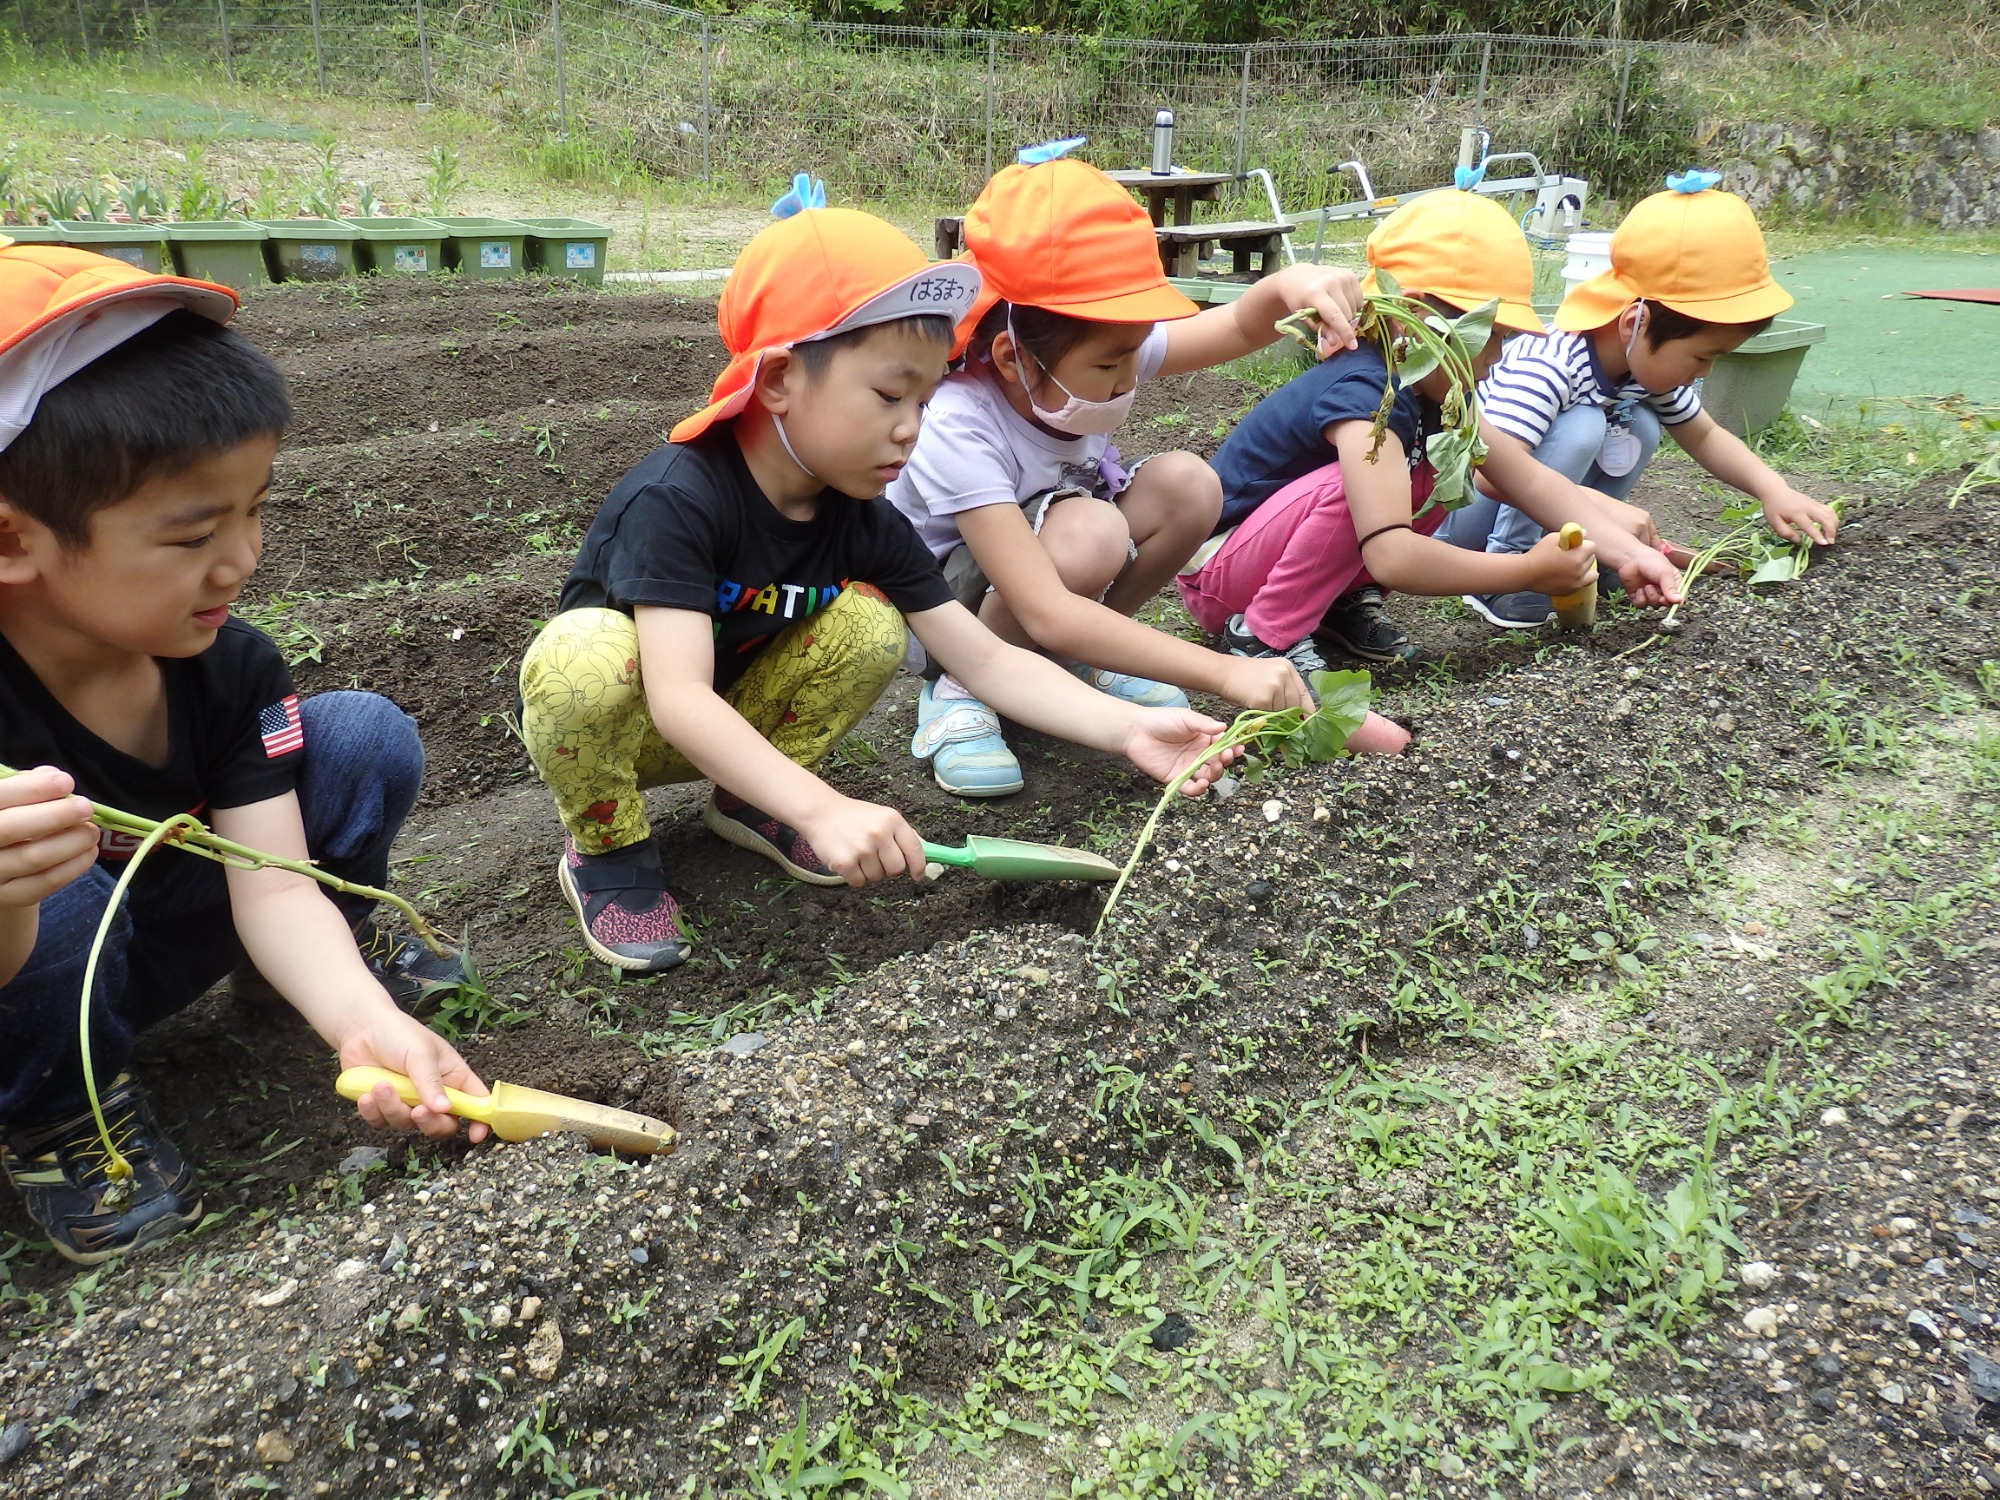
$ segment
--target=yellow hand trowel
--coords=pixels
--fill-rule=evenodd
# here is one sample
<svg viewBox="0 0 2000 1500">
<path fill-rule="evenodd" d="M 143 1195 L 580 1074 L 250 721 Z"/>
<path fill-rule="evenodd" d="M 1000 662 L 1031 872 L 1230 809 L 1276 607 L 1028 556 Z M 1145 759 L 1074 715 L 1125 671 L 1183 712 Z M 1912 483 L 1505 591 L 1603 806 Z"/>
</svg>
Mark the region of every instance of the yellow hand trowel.
<svg viewBox="0 0 2000 1500">
<path fill-rule="evenodd" d="M 1560 629 L 1586 631 L 1594 628 L 1598 596 L 1598 586 L 1594 573 L 1591 579 L 1581 590 L 1551 598 Z M 1575 550 L 1585 539 L 1585 532 L 1579 524 L 1572 522 L 1563 524 L 1558 539 L 1558 546 L 1564 550 Z"/>
<path fill-rule="evenodd" d="M 445 1091 L 452 1113 L 463 1120 L 483 1122 L 503 1141 L 518 1142 L 565 1131 L 580 1134 L 596 1147 L 634 1154 L 650 1155 L 673 1152 L 678 1133 L 665 1121 L 522 1086 L 496 1082 L 489 1097 L 475 1097 L 447 1087 Z M 376 1066 L 344 1069 L 336 1081 L 337 1092 L 350 1101 L 359 1099 L 384 1082 L 408 1105 L 422 1102 L 414 1085 L 408 1077 Z"/>
</svg>

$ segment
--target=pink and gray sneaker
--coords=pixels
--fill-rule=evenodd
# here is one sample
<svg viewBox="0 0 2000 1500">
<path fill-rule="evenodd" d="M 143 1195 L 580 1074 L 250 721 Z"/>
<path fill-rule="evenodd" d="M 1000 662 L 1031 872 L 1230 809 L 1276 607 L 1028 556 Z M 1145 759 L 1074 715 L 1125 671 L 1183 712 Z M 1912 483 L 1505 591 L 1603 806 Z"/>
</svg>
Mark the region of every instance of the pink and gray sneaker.
<svg viewBox="0 0 2000 1500">
<path fill-rule="evenodd" d="M 718 836 L 739 847 L 774 861 L 796 880 L 824 886 L 844 886 L 846 881 L 822 862 L 810 844 L 795 830 L 718 786 L 703 812 L 703 823 Z"/>
<path fill-rule="evenodd" d="M 576 914 L 587 946 L 600 960 L 627 972 L 652 973 L 674 968 L 686 959 L 690 944 L 681 924 L 679 904 L 667 886 L 656 845 L 649 839 L 598 855 L 584 855 L 568 840 L 558 866 L 558 884 Z"/>
</svg>

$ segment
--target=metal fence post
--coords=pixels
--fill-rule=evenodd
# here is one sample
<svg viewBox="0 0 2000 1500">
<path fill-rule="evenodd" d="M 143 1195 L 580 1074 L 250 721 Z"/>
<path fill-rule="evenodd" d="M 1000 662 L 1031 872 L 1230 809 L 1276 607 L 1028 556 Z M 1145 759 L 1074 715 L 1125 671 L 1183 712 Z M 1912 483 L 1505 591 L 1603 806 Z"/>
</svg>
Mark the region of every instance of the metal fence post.
<svg viewBox="0 0 2000 1500">
<path fill-rule="evenodd" d="M 1239 102 L 1234 165 L 1234 171 L 1239 177 L 1246 171 L 1247 127 L 1252 49 L 1247 45 L 1242 48 L 1240 75 Z"/>
<path fill-rule="evenodd" d="M 1483 38 L 1475 106 L 1475 125 L 1484 128 L 1483 108 L 1487 90 L 1492 52 L 1493 36 L 1489 33 Z"/>
<path fill-rule="evenodd" d="M 991 179 L 995 169 L 995 120 L 994 113 L 997 37 L 992 32 L 987 32 L 986 64 L 984 86 L 984 161 L 985 177 Z"/>
<path fill-rule="evenodd" d="M 559 118 L 559 136 L 567 137 L 567 125 L 566 63 L 562 17 L 561 0 L 551 0 L 551 15 L 552 19 Z"/>
<path fill-rule="evenodd" d="M 709 22 L 705 16 L 701 24 L 701 66 L 700 73 L 701 107 L 700 136 L 701 143 L 702 177 L 705 184 L 712 184 L 711 131 L 711 31 Z"/>
<path fill-rule="evenodd" d="M 233 60 L 233 50 L 227 10 L 227 0 L 217 0 L 220 29 L 220 40 L 226 77 L 233 86 L 236 81 Z"/>
<path fill-rule="evenodd" d="M 431 62 L 423 0 L 415 0 L 416 19 L 425 105 L 434 104 Z"/>
<path fill-rule="evenodd" d="M 94 52 L 84 11 L 83 0 L 77 0 L 76 9 L 80 35 L 87 61 L 94 61 Z"/>
<path fill-rule="evenodd" d="M 320 0 L 310 0 L 310 14 L 316 75 L 318 91 L 326 93 L 326 81 Z"/>
<path fill-rule="evenodd" d="M 1621 59 L 1617 97 L 1614 118 L 1614 138 L 1622 139 L 1627 103 L 1629 76 L 1633 59 L 1633 49 L 1631 43 L 1621 43 Z"/>
</svg>

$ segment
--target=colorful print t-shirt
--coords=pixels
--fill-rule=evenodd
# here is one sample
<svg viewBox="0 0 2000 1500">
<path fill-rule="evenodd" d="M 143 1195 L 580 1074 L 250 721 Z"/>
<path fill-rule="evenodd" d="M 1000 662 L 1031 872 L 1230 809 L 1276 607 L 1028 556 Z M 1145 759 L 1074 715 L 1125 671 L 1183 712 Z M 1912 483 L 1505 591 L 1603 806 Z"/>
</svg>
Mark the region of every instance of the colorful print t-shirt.
<svg viewBox="0 0 2000 1500">
<path fill-rule="evenodd" d="M 596 515 L 560 597 L 559 610 L 605 607 L 629 614 L 639 606 L 706 612 L 715 622 L 715 688 L 719 693 L 732 686 L 774 635 L 822 608 L 852 583 L 871 584 L 905 615 L 951 603 L 952 595 L 937 565 L 907 520 L 884 498 L 862 500 L 824 490 L 812 519 L 797 522 L 782 515 L 756 485 L 729 425 L 723 424 L 692 442 L 659 448 L 625 475 Z"/>
</svg>

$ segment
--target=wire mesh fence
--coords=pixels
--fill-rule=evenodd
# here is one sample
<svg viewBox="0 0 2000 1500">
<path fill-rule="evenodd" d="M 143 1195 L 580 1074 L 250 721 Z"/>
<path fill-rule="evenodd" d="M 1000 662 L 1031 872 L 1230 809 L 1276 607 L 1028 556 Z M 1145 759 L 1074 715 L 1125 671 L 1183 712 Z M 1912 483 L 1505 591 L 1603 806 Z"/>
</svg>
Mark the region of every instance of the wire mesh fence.
<svg viewBox="0 0 2000 1500">
<path fill-rule="evenodd" d="M 1203 170 L 1269 169 L 1287 203 L 1320 203 L 1340 195 L 1328 169 L 1350 157 L 1370 162 L 1381 189 L 1434 184 L 1450 173 L 1461 126 L 1487 126 L 1497 149 L 1549 151 L 1562 121 L 1593 103 L 1620 129 L 1625 85 L 1639 56 L 1671 72 L 1702 49 L 1685 45 L 1476 33 L 1224 46 L 1113 38 L 845 24 L 794 16 L 712 16 L 649 0 L 331 0 L 0 0 L 0 25 L 36 48 L 201 67 L 245 85 L 433 102 L 497 116 L 539 131 L 585 138 L 665 176 L 774 185 L 807 168 L 837 183 L 850 198 L 964 202 L 1019 146 L 1061 135 L 1089 136 L 1088 158 L 1107 166 L 1144 163 L 1156 110 L 1174 111 L 1176 162 Z"/>
</svg>

